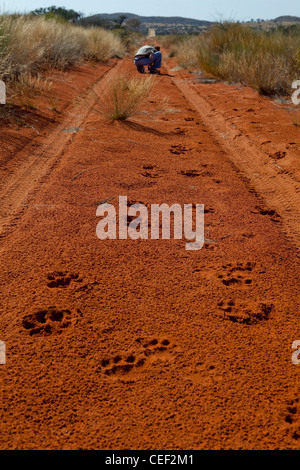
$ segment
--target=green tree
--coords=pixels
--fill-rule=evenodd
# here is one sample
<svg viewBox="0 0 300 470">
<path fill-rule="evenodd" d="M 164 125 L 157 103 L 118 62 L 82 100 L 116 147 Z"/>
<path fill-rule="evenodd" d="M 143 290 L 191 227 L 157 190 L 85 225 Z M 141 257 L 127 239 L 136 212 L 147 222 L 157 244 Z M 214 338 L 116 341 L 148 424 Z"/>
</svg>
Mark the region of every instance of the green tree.
<svg viewBox="0 0 300 470">
<path fill-rule="evenodd" d="M 127 16 L 125 15 L 120 15 L 119 17 L 113 20 L 113 22 L 116 28 L 122 28 L 124 22 L 127 18 Z"/>
<path fill-rule="evenodd" d="M 43 15 L 47 17 L 56 17 L 54 16 L 60 17 L 67 21 L 72 21 L 74 22 L 79 20 L 83 15 L 82 13 L 77 12 L 73 10 L 68 10 L 64 7 L 61 7 L 51 6 L 49 7 L 36 9 L 30 13 L 36 16 L 40 16 Z"/>
</svg>

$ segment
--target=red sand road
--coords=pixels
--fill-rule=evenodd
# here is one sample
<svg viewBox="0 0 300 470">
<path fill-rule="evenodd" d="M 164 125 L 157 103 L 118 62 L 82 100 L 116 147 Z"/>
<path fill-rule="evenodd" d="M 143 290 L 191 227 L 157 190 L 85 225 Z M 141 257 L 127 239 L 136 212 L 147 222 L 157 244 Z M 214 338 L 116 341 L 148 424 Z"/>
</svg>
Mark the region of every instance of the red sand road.
<svg viewBox="0 0 300 470">
<path fill-rule="evenodd" d="M 89 90 L 85 98 L 70 104 L 59 121 L 44 128 L 41 141 L 36 137 L 15 155 L 9 154 L 4 141 L 2 174 L 6 174 L 1 195 L 4 208 L 2 219 L 0 339 L 6 342 L 8 364 L 0 366 L 2 405 L 1 428 L 1 449 L 298 449 L 300 441 L 299 365 L 292 364 L 292 342 L 300 339 L 298 282 L 299 204 L 297 197 L 297 157 L 300 145 L 299 130 L 289 121 L 286 109 L 246 88 L 199 83 L 192 74 L 172 70 L 172 62 L 162 77 L 152 77 L 158 81 L 146 107 L 152 111 L 164 96 L 169 96 L 171 113 L 128 123 L 108 123 L 93 108 L 93 97 L 115 74 L 134 69 L 127 58 L 113 67 Z M 129 203 L 205 204 L 205 246 L 199 251 L 185 251 L 185 240 L 99 240 L 96 236 L 96 207 L 107 198 L 117 207 L 118 195 L 127 196 Z M 14 130 L 5 128 L 8 143 Z M 105 69 L 99 67 L 94 70 L 101 77 Z"/>
</svg>

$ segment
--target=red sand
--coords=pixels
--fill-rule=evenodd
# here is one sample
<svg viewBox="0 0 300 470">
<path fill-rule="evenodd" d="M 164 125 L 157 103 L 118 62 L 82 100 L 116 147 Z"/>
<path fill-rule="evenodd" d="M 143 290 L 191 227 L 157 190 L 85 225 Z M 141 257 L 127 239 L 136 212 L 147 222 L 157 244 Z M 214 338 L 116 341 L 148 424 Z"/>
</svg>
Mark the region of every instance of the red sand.
<svg viewBox="0 0 300 470">
<path fill-rule="evenodd" d="M 299 130 L 290 120 L 286 109 L 244 87 L 197 83 L 195 75 L 180 71 L 172 73 L 172 63 L 168 64 L 168 73 L 159 77 L 147 109 L 153 109 L 163 96 L 168 96 L 173 113 L 137 122 L 108 124 L 93 108 L 94 92 L 104 86 L 108 79 L 122 71 L 133 70 L 132 61 L 125 59 L 111 68 L 102 65 L 91 70 L 73 70 L 71 78 L 81 77 L 77 90 L 71 93 L 69 82 L 59 84 L 59 91 L 65 100 L 60 117 L 41 104 L 42 111 L 30 112 L 30 119 L 35 119 L 35 129 L 1 126 L 1 175 L 1 292 L 0 339 L 6 343 L 8 364 L 0 366 L 1 400 L 1 449 L 298 449 L 300 441 L 299 366 L 291 362 L 292 342 L 299 339 L 299 239 L 298 158 L 300 145 Z M 110 202 L 117 205 L 118 195 L 126 195 L 130 203 L 204 203 L 206 245 L 199 251 L 186 252 L 184 240 L 99 240 L 96 236 L 96 209 L 100 201 L 115 196 Z"/>
</svg>

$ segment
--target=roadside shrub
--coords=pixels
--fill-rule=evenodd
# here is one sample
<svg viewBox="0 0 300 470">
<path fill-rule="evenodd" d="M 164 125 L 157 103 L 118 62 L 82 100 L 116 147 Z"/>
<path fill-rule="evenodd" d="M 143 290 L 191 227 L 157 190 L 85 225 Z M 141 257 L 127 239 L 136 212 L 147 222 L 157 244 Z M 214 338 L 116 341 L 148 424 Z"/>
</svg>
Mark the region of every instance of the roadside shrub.
<svg viewBox="0 0 300 470">
<path fill-rule="evenodd" d="M 111 58 L 114 57 L 122 58 L 125 54 L 125 48 L 121 41 L 119 37 L 110 31 L 94 27 L 86 29 L 80 27 L 80 34 L 82 34 L 85 41 L 84 48 L 84 57 L 89 60 L 100 62 L 105 62 Z"/>
<path fill-rule="evenodd" d="M 51 68 L 64 69 L 71 65 L 79 63 L 85 59 L 103 62 L 114 56 L 120 57 L 125 51 L 120 39 L 111 32 L 95 28 L 88 28 L 78 27 L 68 23 L 59 22 L 55 19 L 47 19 L 40 17 L 20 16 L 16 17 L 4 15 L 0 17 L 0 79 L 15 79 L 25 73 L 36 74 L 41 71 Z"/>
<path fill-rule="evenodd" d="M 138 113 L 144 101 L 149 95 L 153 88 L 154 82 L 152 77 L 130 77 L 126 75 L 121 75 L 111 80 L 106 88 L 101 94 L 97 109 L 98 112 L 108 119 L 113 121 L 116 120 L 124 121 Z"/>
<path fill-rule="evenodd" d="M 238 82 L 249 85 L 265 95 L 284 94 L 289 93 L 292 81 L 298 78 L 300 74 L 300 32 L 289 33 L 278 30 L 267 32 L 254 30 L 247 26 L 239 23 L 225 23 L 216 24 L 208 31 L 200 35 L 195 39 L 183 43 L 177 50 L 177 59 L 179 64 L 188 68 L 197 64 L 198 68 L 210 75 L 227 81 L 231 83 Z"/>
<path fill-rule="evenodd" d="M 189 70 L 194 69 L 198 67 L 198 56 L 197 52 L 199 41 L 199 37 L 193 37 L 181 42 L 177 47 L 176 54 L 177 60 L 179 65 Z"/>
</svg>

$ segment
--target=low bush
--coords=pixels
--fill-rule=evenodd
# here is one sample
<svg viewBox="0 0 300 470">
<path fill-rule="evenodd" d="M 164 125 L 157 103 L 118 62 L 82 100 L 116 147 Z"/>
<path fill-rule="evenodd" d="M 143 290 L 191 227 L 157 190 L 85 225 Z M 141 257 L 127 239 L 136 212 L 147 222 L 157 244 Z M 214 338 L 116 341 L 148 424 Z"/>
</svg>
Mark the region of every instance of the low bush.
<svg viewBox="0 0 300 470">
<path fill-rule="evenodd" d="M 96 110 L 106 118 L 113 121 L 116 120 L 124 121 L 138 113 L 144 101 L 149 95 L 153 88 L 154 83 L 153 78 L 149 76 L 145 77 L 130 77 L 126 75 L 121 75 L 111 80 L 106 89 L 102 91 Z"/>
</svg>

